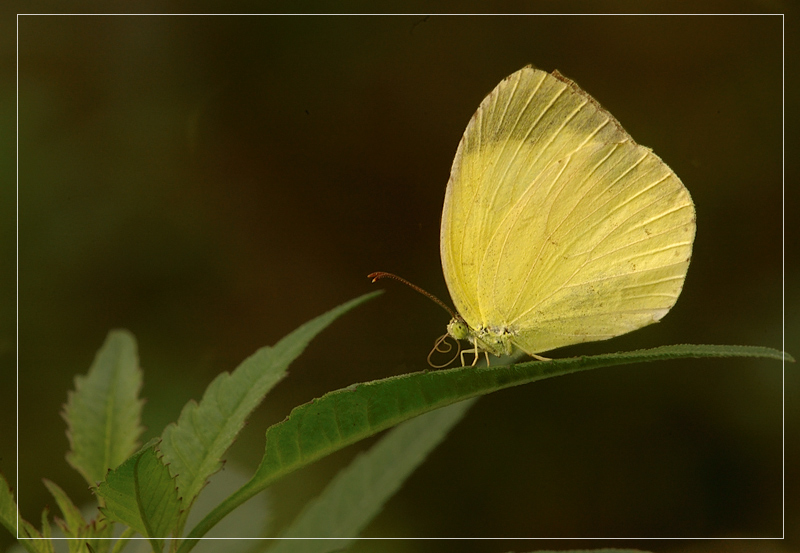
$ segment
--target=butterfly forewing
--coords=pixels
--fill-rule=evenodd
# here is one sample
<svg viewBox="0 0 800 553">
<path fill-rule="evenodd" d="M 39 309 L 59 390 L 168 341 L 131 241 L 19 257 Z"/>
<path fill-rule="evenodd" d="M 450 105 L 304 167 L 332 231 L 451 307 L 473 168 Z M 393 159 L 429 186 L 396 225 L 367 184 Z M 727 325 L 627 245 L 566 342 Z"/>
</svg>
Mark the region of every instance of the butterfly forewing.
<svg viewBox="0 0 800 553">
<path fill-rule="evenodd" d="M 513 343 L 530 354 L 569 344 L 609 338 L 659 320 L 673 306 L 685 279 L 694 235 L 694 209 L 688 193 L 676 175 L 650 150 L 634 143 L 616 120 L 569 80 L 527 67 L 507 78 L 484 100 L 470 122 L 458 148 L 447 189 L 441 229 L 441 253 L 445 277 L 457 310 L 471 328 L 509 329 L 514 335 Z"/>
</svg>

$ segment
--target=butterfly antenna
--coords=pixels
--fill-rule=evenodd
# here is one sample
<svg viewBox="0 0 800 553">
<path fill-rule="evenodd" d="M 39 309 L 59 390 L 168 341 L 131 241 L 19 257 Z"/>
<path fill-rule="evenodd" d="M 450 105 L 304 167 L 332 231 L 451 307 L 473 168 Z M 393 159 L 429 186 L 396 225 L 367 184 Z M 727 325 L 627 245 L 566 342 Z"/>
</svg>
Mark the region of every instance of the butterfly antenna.
<svg viewBox="0 0 800 553">
<path fill-rule="evenodd" d="M 394 274 L 386 272 L 373 272 L 367 276 L 372 280 L 373 283 L 384 278 L 390 278 L 401 282 L 427 297 L 442 307 L 454 318 L 458 317 L 455 312 L 437 297 L 418 286 Z"/>
</svg>

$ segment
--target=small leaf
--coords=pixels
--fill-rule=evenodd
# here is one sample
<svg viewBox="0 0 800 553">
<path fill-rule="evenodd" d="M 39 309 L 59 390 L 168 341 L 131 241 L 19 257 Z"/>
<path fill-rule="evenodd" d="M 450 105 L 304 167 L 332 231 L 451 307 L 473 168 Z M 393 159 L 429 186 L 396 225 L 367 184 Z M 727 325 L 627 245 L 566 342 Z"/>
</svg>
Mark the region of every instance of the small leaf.
<svg viewBox="0 0 800 553">
<path fill-rule="evenodd" d="M 42 537 L 49 540 L 52 536 L 51 528 L 48 517 L 49 517 L 49 508 L 45 507 L 42 512 L 41 518 L 42 528 L 41 533 Z"/>
<path fill-rule="evenodd" d="M 89 531 L 87 534 L 87 543 L 92 553 L 106 553 L 111 548 L 114 527 L 113 523 L 103 516 L 98 520 L 96 519 L 90 522 Z"/>
<path fill-rule="evenodd" d="M 87 523 L 80 511 L 62 489 L 52 482 L 44 479 L 45 485 L 54 497 L 62 513 L 63 519 L 55 518 L 56 523 L 66 538 L 69 553 L 86 553 L 90 551 L 94 553 L 103 553 L 108 550 L 110 543 L 107 538 L 112 537 L 112 528 L 108 519 L 94 520 Z M 46 507 L 42 514 L 42 535 L 46 538 L 52 537 L 48 517 L 48 511 Z"/>
<path fill-rule="evenodd" d="M 17 526 L 16 522 L 17 516 L 17 508 L 12 493 L 4 476 L 0 474 L 0 521 L 3 525 L 12 535 L 16 536 L 17 532 Z"/>
<path fill-rule="evenodd" d="M 337 318 L 346 312 L 376 295 L 371 293 L 352 300 L 306 323 L 281 340 L 273 347 L 263 347 L 247 359 L 232 374 L 222 373 L 209 385 L 199 404 L 191 402 L 184 407 L 177 423 L 167 427 L 163 433 L 160 448 L 173 473 L 177 476 L 178 487 L 186 505 L 190 505 L 206 483 L 207 479 L 220 468 L 222 455 L 229 447 L 251 413 L 261 402 L 266 394 L 285 376 L 288 365 L 300 354 L 314 337 Z"/>
<path fill-rule="evenodd" d="M 78 538 L 84 536 L 87 525 L 80 511 L 61 488 L 51 481 L 45 479 L 44 484 L 53 496 L 64 518 L 63 524 L 60 525 L 66 537 L 71 538 Z"/>
<path fill-rule="evenodd" d="M 281 534 L 280 538 L 351 538 L 347 539 L 282 540 L 276 543 L 267 553 L 325 553 L 340 550 L 350 545 L 370 520 L 378 514 L 386 501 L 395 493 L 410 474 L 424 461 L 426 457 L 446 436 L 451 429 L 458 423 L 475 400 L 467 400 L 413 419 L 397 426 L 366 452 L 356 457 L 352 463 L 337 475 L 320 495 L 309 503 L 293 523 Z"/>
<path fill-rule="evenodd" d="M 0 522 L 15 538 L 19 530 L 19 542 L 29 553 L 54 553 L 53 544 L 50 539 L 41 539 L 48 536 L 50 528 L 46 521 L 46 513 L 43 513 L 43 526 L 46 536 L 42 535 L 33 525 L 18 516 L 17 507 L 14 501 L 12 492 L 4 476 L 0 473 Z"/>
<path fill-rule="evenodd" d="M 156 440 L 153 440 L 141 450 L 132 456 L 116 469 L 110 472 L 105 480 L 97 489 L 97 494 L 105 500 L 105 506 L 100 508 L 108 519 L 126 524 L 150 540 L 154 551 L 162 551 L 163 541 L 171 532 L 180 514 L 180 502 L 174 482 L 155 449 Z"/>
<path fill-rule="evenodd" d="M 142 400 L 137 397 L 141 386 L 141 372 L 139 368 L 135 339 L 128 331 L 115 330 L 110 332 L 105 342 L 98 352 L 93 363 L 86 376 L 76 376 L 75 381 L 75 392 L 70 392 L 62 415 L 68 424 L 67 434 L 70 442 L 71 450 L 67 455 L 67 460 L 92 486 L 104 479 L 107 471 L 118 466 L 135 451 L 143 428 L 140 424 Z"/>
</svg>

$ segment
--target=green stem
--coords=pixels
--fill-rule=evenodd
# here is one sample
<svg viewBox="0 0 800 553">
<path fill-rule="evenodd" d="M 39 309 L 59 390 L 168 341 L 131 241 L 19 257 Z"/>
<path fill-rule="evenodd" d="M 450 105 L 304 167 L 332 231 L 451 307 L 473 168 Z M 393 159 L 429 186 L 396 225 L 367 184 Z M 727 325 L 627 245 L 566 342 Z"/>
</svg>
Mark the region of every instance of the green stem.
<svg viewBox="0 0 800 553">
<path fill-rule="evenodd" d="M 111 553 L 120 553 L 135 534 L 137 532 L 131 528 L 126 528 L 120 536 L 112 549 Z"/>
<path fill-rule="evenodd" d="M 235 509 L 262 491 L 270 484 L 285 474 L 276 474 L 267 482 L 255 480 L 251 480 L 227 498 L 210 512 L 197 524 L 183 541 L 177 551 L 177 553 L 188 553 L 206 533 L 225 517 Z M 288 469 L 285 473 L 292 472 Z"/>
</svg>

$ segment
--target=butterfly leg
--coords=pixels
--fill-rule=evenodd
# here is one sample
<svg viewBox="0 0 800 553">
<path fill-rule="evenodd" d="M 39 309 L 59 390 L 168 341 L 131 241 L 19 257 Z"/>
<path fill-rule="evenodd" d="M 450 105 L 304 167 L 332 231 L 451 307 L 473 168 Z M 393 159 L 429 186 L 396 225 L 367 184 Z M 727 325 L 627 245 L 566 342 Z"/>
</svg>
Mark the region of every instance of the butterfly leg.
<svg viewBox="0 0 800 553">
<path fill-rule="evenodd" d="M 481 352 L 479 350 L 477 344 L 474 344 L 474 351 L 473 349 L 474 357 L 472 365 L 472 366 L 476 366 L 478 360 L 479 360 Z"/>
<path fill-rule="evenodd" d="M 476 366 L 478 360 L 480 356 L 480 352 L 478 348 L 477 344 L 473 344 L 474 348 L 465 350 L 462 350 L 460 354 L 461 358 L 462 366 L 466 366 L 464 358 L 464 354 L 470 352 L 474 353 L 474 359 L 470 366 Z"/>
</svg>

